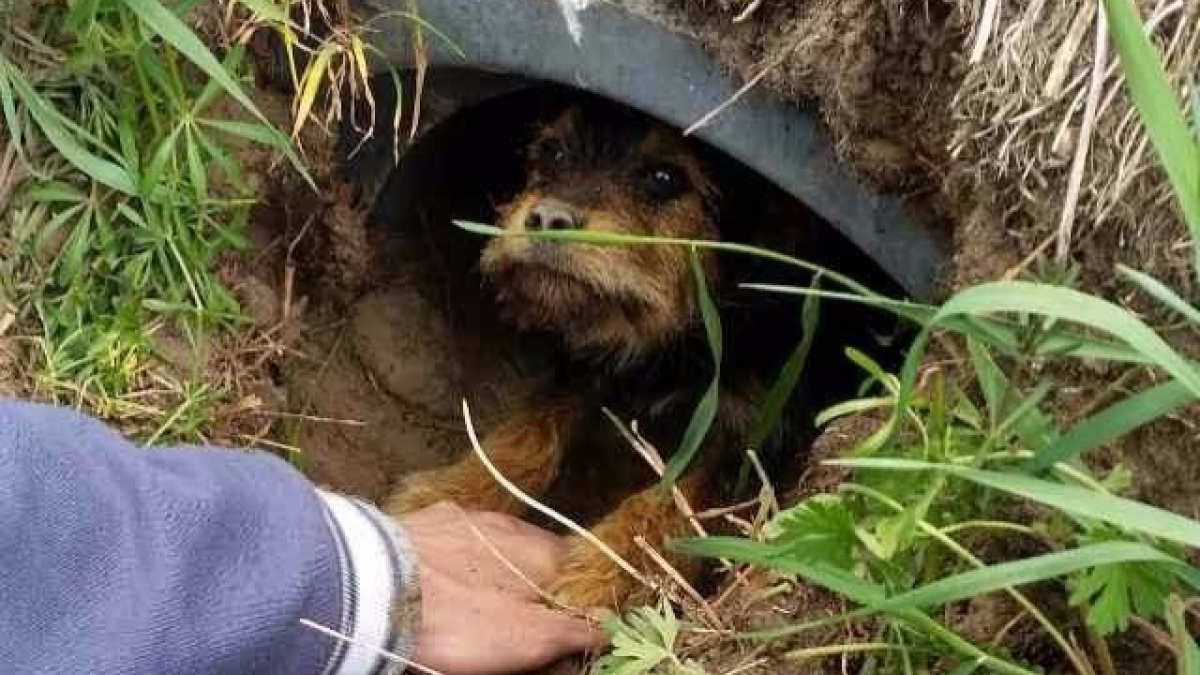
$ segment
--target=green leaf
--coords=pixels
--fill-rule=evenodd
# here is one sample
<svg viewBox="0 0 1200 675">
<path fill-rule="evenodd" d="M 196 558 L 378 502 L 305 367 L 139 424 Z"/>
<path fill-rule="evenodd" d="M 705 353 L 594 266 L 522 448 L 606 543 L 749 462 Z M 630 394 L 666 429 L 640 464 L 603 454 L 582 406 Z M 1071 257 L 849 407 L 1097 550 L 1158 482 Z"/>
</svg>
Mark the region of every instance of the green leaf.
<svg viewBox="0 0 1200 675">
<path fill-rule="evenodd" d="M 80 204 L 88 200 L 87 195 L 76 186 L 62 181 L 52 181 L 34 186 L 26 193 L 29 198 L 34 201 L 47 204 L 60 203 Z"/>
<path fill-rule="evenodd" d="M 131 195 L 136 195 L 136 183 L 126 169 L 89 151 L 79 140 L 85 133 L 61 114 L 55 107 L 35 90 L 13 64 L 0 53 L 0 94 L 11 91 L 24 103 L 33 119 L 47 140 L 70 163 L 94 181 L 120 192 Z M 10 125 L 17 125 L 18 121 L 8 114 L 8 107 L 6 103 L 6 116 Z"/>
<path fill-rule="evenodd" d="M 1049 381 L 1043 381 L 1024 397 L 1018 405 L 996 426 L 995 433 L 1002 435 L 1006 434 L 1010 429 L 1019 428 L 1029 429 L 1031 420 L 1035 422 L 1043 422 L 1047 419 L 1039 409 L 1040 404 L 1052 390 L 1054 384 Z"/>
<path fill-rule="evenodd" d="M 682 441 L 665 468 L 662 483 L 664 487 L 672 486 L 688 467 L 703 443 L 716 417 L 719 403 L 719 388 L 723 347 L 723 338 L 719 313 L 710 293 L 698 253 L 693 249 L 691 253 L 691 261 L 696 283 L 697 298 L 713 364 L 713 375 L 710 385 L 698 404 L 686 429 Z"/>
<path fill-rule="evenodd" d="M 765 398 L 760 415 L 750 436 L 749 447 L 757 450 L 777 427 L 787 403 L 793 395 L 802 375 L 815 338 L 820 316 L 820 302 L 818 296 L 807 296 L 804 301 L 801 314 L 802 328 L 801 342 L 791 354 L 785 363 L 778 378 Z M 813 279 L 813 288 L 819 287 L 820 274 Z"/>
<path fill-rule="evenodd" d="M 1000 414 L 1009 385 L 1008 379 L 1003 372 L 996 364 L 992 356 L 978 339 L 968 337 L 966 343 L 975 375 L 980 387 L 986 407 L 990 426 L 995 427 L 998 422 L 997 416 Z"/>
<path fill-rule="evenodd" d="M 281 26 L 294 26 L 289 17 L 286 10 L 278 6 L 268 0 L 237 0 L 237 2 L 261 17 L 274 24 Z"/>
<path fill-rule="evenodd" d="M 1010 427 L 1025 444 L 1035 450 L 1042 448 L 1059 436 L 1052 419 L 1036 408 L 1036 404 L 1044 394 L 1035 397 L 1036 391 L 1018 407 L 1020 414 L 1014 411 L 1004 423 L 999 420 L 999 415 L 1004 414 L 1005 398 L 1011 384 L 981 341 L 969 336 L 966 341 L 972 364 L 987 407 L 989 425 L 994 429 L 1004 430 Z"/>
<path fill-rule="evenodd" d="M 890 396 L 867 398 L 855 399 L 830 406 L 821 412 L 816 419 L 817 425 L 824 425 L 831 421 L 850 415 L 856 415 L 875 410 L 890 408 L 895 400 Z"/>
<path fill-rule="evenodd" d="M 213 80 L 220 84 L 226 93 L 264 124 L 270 126 L 270 121 L 260 110 L 224 66 L 209 50 L 194 32 L 177 16 L 158 0 L 120 0 L 148 27 L 183 55 Z M 315 184 L 292 146 L 288 143 L 285 154 L 297 170 L 315 190 Z"/>
<path fill-rule="evenodd" d="M 882 560 L 893 560 L 897 553 L 906 549 L 911 543 L 916 530 L 918 519 L 918 514 L 915 506 L 910 506 L 900 513 L 893 516 L 880 519 L 876 525 L 874 535 L 865 541 L 869 542 L 869 546 L 874 554 Z"/>
<path fill-rule="evenodd" d="M 592 675 L 641 675 L 655 671 L 660 665 L 668 666 L 667 673 L 674 675 L 702 675 L 702 671 L 678 661 L 674 655 L 680 627 L 679 622 L 670 604 L 664 600 L 657 609 L 650 607 L 640 607 L 633 610 L 624 617 L 614 616 L 603 624 L 611 639 L 611 650 L 593 665 L 591 671 Z"/>
<path fill-rule="evenodd" d="M 828 460 L 826 464 L 862 469 L 897 471 L 938 471 L 1044 504 L 1088 520 L 1105 522 L 1125 529 L 1200 549 L 1200 522 L 1142 503 L 1091 490 L 1035 478 L 1027 475 L 1003 473 L 953 465 L 898 459 L 864 459 Z"/>
<path fill-rule="evenodd" d="M 752 564 L 799 576 L 813 583 L 845 596 L 860 604 L 869 605 L 882 601 L 885 595 L 883 586 L 862 580 L 847 570 L 824 563 L 806 563 L 786 555 L 784 547 L 737 537 L 710 536 L 712 537 L 678 539 L 671 542 L 671 549 L 687 555 L 725 559 Z"/>
<path fill-rule="evenodd" d="M 1109 564 L 1082 571 L 1074 581 L 1069 601 L 1074 606 L 1087 605 L 1086 620 L 1102 636 L 1127 629 L 1131 619 L 1136 616 L 1147 620 L 1155 619 L 1162 615 L 1166 601 L 1172 589 L 1172 575 L 1153 561 L 1135 561 Z"/>
<path fill-rule="evenodd" d="M 121 0 L 142 23 L 181 53 L 213 80 L 220 84 L 227 94 L 265 123 L 269 123 L 264 116 L 238 83 L 191 29 L 175 14 L 166 6 L 156 0 Z"/>
<path fill-rule="evenodd" d="M 203 202 L 209 195 L 208 175 L 208 169 L 201 154 L 200 145 L 196 142 L 194 129 L 188 126 L 184 134 L 184 145 L 190 181 L 198 202 Z"/>
<path fill-rule="evenodd" d="M 64 20 L 64 29 L 69 32 L 74 33 L 78 33 L 93 22 L 100 4 L 100 0 L 75 0 L 70 3 L 70 8 Z"/>
<path fill-rule="evenodd" d="M 823 494 L 811 497 L 793 507 L 782 511 L 765 526 L 764 533 L 779 555 L 785 555 L 796 561 L 807 563 L 825 563 L 836 568 L 851 570 L 854 563 L 854 553 L 858 546 L 854 517 L 846 505 L 843 496 Z"/>
<path fill-rule="evenodd" d="M 1191 132 L 1157 50 L 1146 33 L 1136 5 L 1130 0 L 1104 0 L 1103 4 L 1109 23 L 1109 31 L 1120 58 L 1131 97 L 1139 112 L 1142 121 L 1172 184 L 1194 241 L 1194 251 L 1200 257 L 1200 148 Z M 1200 261 L 1196 271 L 1200 273 Z"/>
<path fill-rule="evenodd" d="M 1042 315 L 1092 327 L 1117 337 L 1161 367 L 1200 396 L 1200 373 L 1148 326 L 1129 311 L 1105 300 L 1072 289 L 1021 281 L 986 283 L 964 290 L 953 297 L 940 308 L 934 317 L 933 324 L 937 324 L 952 316 L 1007 312 Z"/>
<path fill-rule="evenodd" d="M 664 246 L 686 246 L 692 248 L 720 251 L 762 258 L 822 275 L 858 295 L 848 297 L 860 301 L 863 297 L 879 299 L 884 297 L 850 278 L 835 271 L 771 250 L 732 242 L 692 239 L 659 237 L 579 230 L 565 230 L 512 233 L 491 225 L 455 219 L 454 224 L 465 231 L 485 236 L 504 237 L 518 237 L 562 241 L 571 241 L 601 246 L 651 245 Z M 926 313 L 932 312 L 932 308 L 916 303 L 898 303 L 908 305 L 915 311 Z M 809 289 L 799 289 L 798 295 Z M 829 297 L 829 293 L 822 293 L 822 297 Z"/>
<path fill-rule="evenodd" d="M 1178 675 L 1200 675 L 1200 651 L 1187 626 L 1187 609 L 1185 603 L 1175 596 L 1168 600 L 1168 610 L 1166 614 L 1166 622 L 1177 647 Z"/>
<path fill-rule="evenodd" d="M 228 134 L 279 150 L 286 149 L 289 144 L 285 136 L 276 129 L 272 127 L 254 123 L 249 123 L 232 120 L 210 119 L 205 118 L 197 120 L 200 125 L 212 128 Z"/>
<path fill-rule="evenodd" d="M 1145 292 L 1180 314 L 1195 327 L 1200 327 L 1200 311 L 1193 306 L 1160 281 L 1149 275 L 1122 265 L 1116 266 L 1120 273 L 1141 287 Z"/>
<path fill-rule="evenodd" d="M 1078 548 L 980 568 L 943 578 L 926 585 L 891 597 L 871 606 L 878 611 L 890 611 L 941 606 L 953 602 L 979 596 L 987 593 L 1060 577 L 1080 570 L 1123 563 L 1166 563 L 1181 565 L 1180 561 L 1146 544 L 1130 542 L 1107 542 L 1083 546 Z"/>
<path fill-rule="evenodd" d="M 1057 463 L 1069 461 L 1115 440 L 1146 424 L 1162 417 L 1196 399 L 1195 394 L 1179 382 L 1173 381 L 1152 388 L 1129 397 L 1078 423 L 1060 437 L 1038 452 L 1029 465 L 1030 470 L 1036 472 L 1044 471 Z"/>
</svg>

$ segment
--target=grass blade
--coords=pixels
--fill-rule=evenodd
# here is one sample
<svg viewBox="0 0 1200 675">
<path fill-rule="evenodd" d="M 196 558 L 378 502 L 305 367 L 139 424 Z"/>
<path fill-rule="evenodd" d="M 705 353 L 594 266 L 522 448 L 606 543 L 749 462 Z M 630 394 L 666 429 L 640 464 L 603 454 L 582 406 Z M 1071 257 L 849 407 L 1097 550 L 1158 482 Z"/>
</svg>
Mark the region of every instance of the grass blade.
<svg viewBox="0 0 1200 675">
<path fill-rule="evenodd" d="M 237 2 L 255 14 L 273 24 L 283 27 L 295 28 L 295 24 L 292 22 L 285 9 L 277 6 L 268 0 L 237 0 Z"/>
<path fill-rule="evenodd" d="M 478 235 L 498 237 L 524 237 L 560 241 L 570 241 L 602 246 L 639 245 L 681 246 L 753 256 L 791 266 L 811 272 L 820 274 L 853 293 L 863 296 L 882 299 L 882 295 L 840 273 L 776 251 L 732 242 L 707 240 L 630 235 L 617 233 L 573 230 L 546 231 L 535 233 L 524 232 L 518 233 L 508 232 L 496 226 L 455 219 L 454 224 L 461 229 Z M 910 302 L 915 307 L 932 308 Z"/>
<path fill-rule="evenodd" d="M 1200 651 L 1187 626 L 1187 606 L 1178 598 L 1174 597 L 1169 600 L 1166 622 L 1176 645 L 1176 657 L 1178 665 L 1177 671 L 1178 675 L 1200 675 Z"/>
<path fill-rule="evenodd" d="M 298 136 L 307 122 L 321 90 L 321 86 L 328 72 L 329 65 L 336 49 L 331 45 L 327 45 L 319 50 L 314 60 L 305 70 L 301 77 L 301 82 L 296 100 L 296 110 L 292 132 L 293 136 Z"/>
<path fill-rule="evenodd" d="M 1118 272 L 1138 285 L 1145 292 L 1181 315 L 1196 327 L 1200 327 L 1200 311 L 1193 306 L 1164 284 L 1148 274 L 1129 268 L 1123 265 L 1117 265 Z"/>
<path fill-rule="evenodd" d="M 1060 462 L 1066 462 L 1102 446 L 1196 399 L 1196 395 L 1179 382 L 1168 382 L 1131 396 L 1079 423 L 1039 452 L 1029 465 L 1031 471 L 1040 472 Z"/>
<path fill-rule="evenodd" d="M 173 47 L 219 85 L 232 98 L 263 123 L 273 128 L 270 122 L 225 67 L 212 53 L 192 30 L 175 14 L 158 0 L 120 0 L 143 24 Z M 303 177 L 315 190 L 315 184 L 291 144 L 287 142 L 284 154 Z"/>
<path fill-rule="evenodd" d="M 1040 479 L 1022 474 L 1003 473 L 960 466 L 899 459 L 842 459 L 825 462 L 831 465 L 862 469 L 898 471 L 940 471 L 972 482 L 1038 502 L 1086 519 L 1105 522 L 1133 531 L 1200 549 L 1200 522 L 1139 502 L 1092 490 Z"/>
<path fill-rule="evenodd" d="M 1132 562 L 1182 563 L 1177 559 L 1146 544 L 1131 542 L 1104 542 L 1064 551 L 989 566 L 946 577 L 912 590 L 891 597 L 872 606 L 874 610 L 885 612 L 933 607 L 1031 583 L 1057 578 L 1079 570 L 1113 564 Z"/>
<path fill-rule="evenodd" d="M 1030 282 L 1011 281 L 984 284 L 962 291 L 950 299 L 935 315 L 933 323 L 937 324 L 952 316 L 1007 312 L 1042 315 L 1093 327 L 1120 339 L 1169 373 L 1200 397 L 1200 373 L 1148 326 L 1129 311 L 1105 300 L 1072 289 Z"/>
<path fill-rule="evenodd" d="M 685 471 L 701 447 L 716 417 L 719 401 L 719 387 L 723 347 L 723 337 L 719 313 L 709 291 L 703 268 L 697 252 L 694 248 L 690 257 L 696 281 L 698 303 L 713 362 L 713 375 L 710 385 L 698 404 L 686 429 L 682 441 L 665 468 L 662 485 L 669 489 Z"/>
<path fill-rule="evenodd" d="M 885 593 L 882 586 L 862 580 L 848 571 L 823 563 L 816 564 L 802 563 L 789 556 L 781 555 L 779 549 L 768 544 L 740 538 L 719 536 L 714 537 L 677 539 L 670 546 L 678 552 L 693 556 L 725 559 L 762 566 L 802 577 L 811 582 L 843 595 L 861 605 L 873 606 L 885 601 Z"/>
<path fill-rule="evenodd" d="M 287 139 L 272 128 L 261 124 L 241 122 L 233 120 L 213 119 L 197 119 L 198 124 L 227 134 L 279 150 L 285 150 L 288 146 Z"/>
<path fill-rule="evenodd" d="M 125 194 L 133 195 L 137 193 L 136 182 L 126 169 L 89 151 L 77 138 L 83 134 L 51 104 L 41 96 L 10 61 L 0 54 L 0 94 L 6 99 L 9 90 L 28 107 L 29 114 L 41 130 L 47 140 L 70 163 L 94 181 Z M 8 124 L 17 126 L 17 119 L 9 119 Z M 5 109 L 8 118 L 10 105 L 6 102 Z"/>
<path fill-rule="evenodd" d="M 1200 147 L 1192 133 L 1166 73 L 1158 51 L 1145 32 L 1140 14 L 1132 0 L 1104 0 L 1103 4 L 1108 17 L 1110 35 L 1119 54 L 1131 97 L 1139 112 L 1142 121 L 1172 184 L 1194 241 L 1194 249 L 1200 257 Z"/>
<path fill-rule="evenodd" d="M 811 295 L 805 298 L 801 314 L 802 326 L 802 337 L 799 344 L 786 361 L 778 378 L 765 398 L 760 415 L 750 436 L 749 447 L 757 450 L 778 426 L 787 402 L 791 399 L 805 368 L 815 337 L 820 318 L 820 304 L 818 296 Z M 813 287 L 818 287 L 820 279 L 819 274 L 813 281 Z"/>
<path fill-rule="evenodd" d="M 224 91 L 250 112 L 264 122 L 269 122 L 242 88 L 219 61 L 187 25 L 165 5 L 155 0 L 121 0 L 153 33 L 160 36 L 213 80 L 220 84 Z"/>
<path fill-rule="evenodd" d="M 841 618 L 857 618 L 869 615 L 871 611 L 886 601 L 883 586 L 859 579 L 850 572 L 827 565 L 802 564 L 788 558 L 772 555 L 773 547 L 763 543 L 732 537 L 710 537 L 699 539 L 685 539 L 672 542 L 672 548 L 685 554 L 727 559 L 758 564 L 800 577 L 809 582 L 839 594 L 857 604 L 871 609 L 845 613 Z M 955 651 L 993 672 L 1015 675 L 1035 675 L 1034 672 L 988 654 L 919 610 L 902 608 L 888 611 L 892 616 L 939 640 Z M 801 632 L 806 628 L 814 626 L 818 622 L 808 622 L 804 625 L 783 627 L 747 637 L 770 640 L 779 636 Z"/>
</svg>

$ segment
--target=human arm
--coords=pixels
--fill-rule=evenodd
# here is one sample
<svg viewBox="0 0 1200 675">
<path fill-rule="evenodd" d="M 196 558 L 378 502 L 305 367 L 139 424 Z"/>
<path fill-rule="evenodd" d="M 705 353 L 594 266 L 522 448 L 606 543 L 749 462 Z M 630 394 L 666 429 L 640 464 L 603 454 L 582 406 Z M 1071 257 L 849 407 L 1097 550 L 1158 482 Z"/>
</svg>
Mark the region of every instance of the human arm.
<svg viewBox="0 0 1200 675">
<path fill-rule="evenodd" d="M 272 455 L 215 449 L 177 448 L 141 451 L 93 419 L 62 409 L 0 401 L 0 577 L 0 660 L 16 672 L 211 675 L 342 673 L 374 673 L 380 647 L 411 658 L 415 634 L 428 644 L 420 617 L 452 616 L 481 607 L 453 607 L 434 597 L 418 598 L 415 548 L 437 553 L 435 532 L 423 532 L 415 546 L 402 528 L 361 502 L 319 492 L 295 470 Z M 348 646 L 299 624 L 302 618 L 353 637 L 360 646 Z M 523 654 L 500 651 L 490 661 L 502 669 L 518 670 Z M 485 612 L 509 612 L 532 603 L 522 598 Z M 451 561 L 427 560 L 419 565 L 450 564 L 452 578 L 466 574 Z M 555 655 L 583 646 L 564 638 L 556 644 Z M 469 625 L 463 619 L 450 619 L 449 631 Z M 443 660 L 445 655 L 426 645 L 422 652 Z M 574 623 L 558 629 L 578 634 L 582 627 Z M 495 588 L 479 586 L 477 597 Z"/>
</svg>

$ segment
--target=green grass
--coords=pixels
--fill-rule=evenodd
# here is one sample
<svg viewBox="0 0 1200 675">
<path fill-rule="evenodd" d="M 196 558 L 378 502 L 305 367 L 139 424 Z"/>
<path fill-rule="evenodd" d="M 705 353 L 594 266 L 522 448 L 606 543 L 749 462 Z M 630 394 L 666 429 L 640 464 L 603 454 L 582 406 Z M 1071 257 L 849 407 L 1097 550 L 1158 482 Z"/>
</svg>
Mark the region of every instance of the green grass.
<svg viewBox="0 0 1200 675">
<path fill-rule="evenodd" d="M 739 641 L 770 642 L 840 622 L 870 620 L 863 641 L 794 651 L 784 658 L 808 659 L 816 655 L 855 655 L 861 673 L 1038 673 L 1042 668 L 997 644 L 973 644 L 945 619 L 952 606 L 988 593 L 1006 593 L 1059 653 L 1054 661 L 1078 675 L 1114 675 L 1110 648 L 1113 637 L 1138 622 L 1174 642 L 1178 673 L 1200 673 L 1200 651 L 1184 625 L 1188 599 L 1200 595 L 1200 570 L 1187 561 L 1200 549 L 1200 522 L 1122 495 L 1130 480 L 1121 466 L 1106 477 L 1093 475 L 1081 459 L 1121 437 L 1200 399 L 1200 367 L 1136 314 L 1122 306 L 1055 281 L 1027 280 L 991 283 L 965 289 L 937 307 L 883 297 L 845 277 L 780 254 L 728 243 L 560 232 L 551 237 L 597 245 L 684 246 L 732 255 L 755 255 L 816 272 L 833 285 L 827 289 L 750 285 L 760 291 L 868 305 L 910 319 L 920 330 L 899 373 L 886 373 L 863 354 L 849 354 L 869 384 L 862 398 L 834 406 L 822 415 L 823 422 L 874 411 L 885 415 L 881 427 L 836 463 L 852 472 L 835 493 L 812 497 L 783 511 L 753 536 L 688 539 L 674 543 L 682 552 L 771 569 L 840 595 L 850 606 L 844 615 L 803 621 L 779 629 L 739 634 Z M 1181 215 L 1195 237 L 1200 236 L 1200 125 L 1189 124 L 1130 0 L 1105 0 L 1104 5 L 1131 94 L 1178 198 Z M 1143 369 L 1157 382 L 1060 429 L 1047 408 L 1061 382 L 1047 376 L 1048 366 L 1076 360 Z M 683 662 L 666 652 L 693 627 L 660 610 L 644 610 L 609 628 L 621 645 L 594 672 L 674 672 Z M 1169 287 L 1144 273 L 1118 267 L 1118 275 L 1194 331 L 1200 329 L 1200 310 Z M 953 373 L 924 368 L 934 339 L 968 356 Z M 1039 552 L 1015 559 L 986 560 L 987 543 L 1016 538 Z M 465 229 L 490 236 L 510 236 L 488 226 L 460 223 Z M 788 395 L 790 367 L 781 374 L 775 397 Z M 707 397 L 697 405 L 697 419 L 706 419 Z M 779 401 L 767 400 L 763 407 L 768 413 Z"/>
<path fill-rule="evenodd" d="M 177 372 L 161 359 L 161 342 L 166 336 L 197 348 L 210 338 L 246 325 L 237 301 L 216 275 L 222 257 L 245 249 L 246 219 L 256 198 L 240 166 L 238 152 L 250 144 L 277 150 L 304 171 L 287 138 L 271 126 L 246 93 L 247 64 L 239 48 L 217 58 L 177 14 L 187 7 L 148 0 L 74 0 L 40 7 L 29 32 L 4 34 L 0 58 L 0 108 L 8 141 L 16 146 L 32 178 L 19 190 L 8 218 L 16 289 L 24 325 L 37 327 L 36 395 L 86 407 L 151 440 L 198 438 L 223 396 L 192 372 Z M 230 119 L 238 106 L 246 120 Z"/>
<path fill-rule="evenodd" d="M 822 422 L 873 411 L 884 415 L 883 425 L 840 462 L 852 475 L 835 493 L 813 497 L 782 511 L 754 536 L 678 541 L 681 550 L 762 567 L 829 589 L 846 600 L 847 614 L 736 637 L 755 645 L 845 620 L 869 620 L 870 634 L 860 641 L 828 646 L 819 653 L 855 655 L 865 673 L 1035 673 L 1037 668 L 997 645 L 971 643 L 946 620 L 944 609 L 989 591 L 1008 595 L 1057 650 L 1059 661 L 1081 675 L 1104 674 L 1109 640 L 1135 622 L 1147 622 L 1175 642 L 1179 673 L 1200 675 L 1200 652 L 1186 629 L 1187 600 L 1200 588 L 1200 571 L 1185 561 L 1200 545 L 1200 522 L 1130 499 L 1122 472 L 1094 476 L 1082 460 L 1090 453 L 1200 398 L 1200 368 L 1125 307 L 1057 283 L 1029 280 L 987 284 L 964 290 L 939 306 L 887 298 L 843 275 L 780 254 L 727 243 L 574 233 L 546 234 L 598 245 L 668 245 L 763 257 L 814 272 L 822 283 L 805 288 L 757 285 L 758 291 L 802 296 L 806 343 L 798 346 L 766 398 L 752 446 L 767 436 L 801 376 L 821 302 L 856 302 L 898 314 L 921 330 L 899 374 L 885 372 L 865 354 L 848 354 L 868 385 L 862 397 L 825 410 Z M 202 437 L 229 394 L 199 373 L 166 367 L 165 339 L 196 346 L 246 326 L 240 307 L 215 272 L 223 257 L 245 249 L 245 224 L 254 198 L 237 155 L 248 144 L 273 149 L 304 174 L 292 142 L 268 123 L 247 92 L 248 65 L 238 49 L 214 55 L 187 25 L 186 13 L 196 2 L 162 3 L 155 0 L 71 0 L 43 7 L 28 33 L 0 35 L 0 116 L 30 175 L 8 212 L 4 293 L 37 332 L 33 366 L 40 394 L 122 421 L 148 441 Z M 1177 100 L 1130 0 L 1103 0 L 1129 88 L 1194 237 L 1200 232 L 1200 104 L 1192 102 L 1192 120 Z M 302 41 L 281 6 L 266 0 L 241 0 L 253 17 L 284 36 L 298 90 L 293 134 L 314 117 L 323 86 L 346 92 L 365 82 L 367 46 L 353 33 L 338 33 L 308 54 L 304 70 L 295 65 Z M 701 672 L 699 665 L 676 654 L 691 626 L 665 605 L 609 624 L 618 644 L 597 666 L 600 673 Z M 1081 360 L 1147 369 L 1158 382 L 1061 429 L 1047 407 L 1057 383 L 1044 375 L 1047 365 Z M 666 477 L 676 476 L 701 449 L 717 403 L 721 328 L 696 265 L 701 314 L 717 369 Z M 1200 311 L 1177 292 L 1142 272 L 1118 269 L 1129 285 L 1198 330 Z M 967 358 L 953 374 L 923 370 L 934 339 L 959 346 Z M 973 545 L 1015 537 L 1040 552 L 1021 559 L 991 560 Z M 474 232 L 502 237 L 493 227 L 463 224 Z M 1044 602 L 1055 593 L 1072 614 Z M 1079 616 L 1086 640 L 1073 632 L 1072 615 Z"/>
<path fill-rule="evenodd" d="M 373 108 L 368 57 L 375 49 L 360 35 L 371 26 L 335 25 L 328 34 L 316 35 L 290 18 L 298 7 L 312 14 L 307 0 L 239 0 L 215 13 L 205 0 L 71 0 L 11 6 L 0 0 L 0 142 L 15 147 L 30 178 L 22 184 L 0 229 L 0 263 L 8 273 L 4 293 L 21 313 L 19 327 L 33 336 L 33 395 L 86 408 L 121 425 L 125 431 L 147 440 L 201 439 L 207 428 L 224 424 L 220 411 L 236 402 L 236 379 L 172 363 L 163 344 L 182 345 L 197 358 L 212 354 L 247 329 L 248 321 L 218 274 L 223 262 L 246 251 L 247 220 L 258 195 L 242 164 L 247 148 L 270 150 L 316 190 L 294 141 L 308 125 L 339 124 L 347 97 Z M 292 103 L 292 139 L 273 126 L 251 95 L 251 66 L 241 48 L 256 31 L 268 31 L 283 47 L 297 94 Z M 217 12 L 232 21 L 219 32 L 229 38 L 215 54 L 192 26 L 215 21 Z M 450 42 L 414 13 L 398 12 L 418 30 Z"/>
</svg>

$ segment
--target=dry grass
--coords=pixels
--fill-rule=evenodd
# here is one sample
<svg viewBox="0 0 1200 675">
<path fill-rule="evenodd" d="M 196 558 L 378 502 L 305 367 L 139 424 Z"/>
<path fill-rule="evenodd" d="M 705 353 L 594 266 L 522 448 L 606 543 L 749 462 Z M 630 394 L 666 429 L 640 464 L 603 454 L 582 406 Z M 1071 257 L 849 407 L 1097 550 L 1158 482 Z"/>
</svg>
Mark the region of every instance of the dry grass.
<svg viewBox="0 0 1200 675">
<path fill-rule="evenodd" d="M 992 0 L 960 0 L 956 6 L 975 26 L 968 44 L 970 62 L 952 106 L 954 133 L 951 149 L 953 169 L 977 189 L 987 187 L 995 192 L 997 214 L 1020 243 L 1027 264 L 1054 245 L 1057 258 L 1072 256 L 1100 270 L 1119 260 L 1167 279 L 1177 287 L 1192 293 L 1195 285 L 1187 269 L 1186 233 L 1164 173 L 1160 169 L 1126 91 L 1117 59 L 1102 36 L 1103 18 L 1095 0 L 1031 0 L 1017 3 Z M 1200 4 L 1184 0 L 1154 0 L 1139 3 L 1181 96 L 1190 96 L 1189 78 L 1200 68 Z"/>
</svg>

